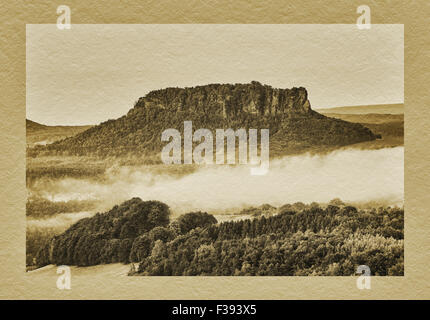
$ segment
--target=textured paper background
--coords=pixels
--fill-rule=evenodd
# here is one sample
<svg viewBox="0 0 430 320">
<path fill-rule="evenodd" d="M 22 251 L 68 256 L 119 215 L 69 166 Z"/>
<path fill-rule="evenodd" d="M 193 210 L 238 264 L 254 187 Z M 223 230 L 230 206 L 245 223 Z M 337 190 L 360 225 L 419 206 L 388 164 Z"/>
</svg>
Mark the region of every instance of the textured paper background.
<svg viewBox="0 0 430 320">
<path fill-rule="evenodd" d="M 383 2 L 369 1 L 228 1 L 92 1 L 17 1 L 0 4 L 1 24 L 0 33 L 1 49 L 0 56 L 1 84 L 0 153 L 0 262 L 0 298 L 31 299 L 122 299 L 126 298 L 149 299 L 358 299 L 385 299 L 430 298 L 430 278 L 428 270 L 430 259 L 430 217 L 427 211 L 430 207 L 429 180 L 428 121 L 430 117 L 428 109 L 429 96 L 427 76 L 430 70 L 430 47 L 428 18 L 430 13 L 429 1 L 417 1 L 413 3 L 398 1 Z M 25 202 L 26 198 L 25 179 L 25 23 L 55 23 L 57 18 L 56 7 L 62 4 L 70 5 L 72 12 L 72 24 L 89 23 L 290 23 L 300 24 L 355 23 L 357 18 L 356 7 L 362 4 L 370 5 L 372 23 L 395 23 L 404 24 L 405 36 L 405 277 L 373 277 L 371 290 L 357 290 L 355 277 L 129 277 L 110 280 L 107 286 L 105 277 L 97 276 L 91 284 L 74 287 L 72 277 L 72 290 L 59 291 L 55 286 L 56 275 L 49 279 L 28 276 L 25 272 Z"/>
</svg>

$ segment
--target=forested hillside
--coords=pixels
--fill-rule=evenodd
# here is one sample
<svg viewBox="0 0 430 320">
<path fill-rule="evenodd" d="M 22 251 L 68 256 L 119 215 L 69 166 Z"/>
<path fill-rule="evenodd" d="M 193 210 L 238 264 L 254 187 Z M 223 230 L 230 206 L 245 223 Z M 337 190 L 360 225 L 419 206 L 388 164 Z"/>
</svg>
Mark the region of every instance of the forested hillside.
<svg viewBox="0 0 430 320">
<path fill-rule="evenodd" d="M 145 275 L 312 275 L 354 275 L 357 265 L 368 264 L 373 275 L 403 275 L 403 209 L 393 208 L 361 210 L 343 204 L 321 207 L 317 204 L 307 205 L 286 205 L 281 207 L 278 214 L 243 220 L 218 223 L 213 216 L 203 212 L 194 212 L 183 215 L 169 223 L 169 208 L 157 201 L 143 201 L 135 197 L 105 213 L 81 220 L 62 234 L 53 238 L 39 251 L 36 263 L 40 266 L 52 263 L 84 266 L 116 262 L 140 262 L 134 274 Z"/>
<path fill-rule="evenodd" d="M 89 155 L 98 157 L 160 154 L 162 147 L 161 134 L 165 129 L 174 128 L 183 133 L 183 121 L 192 120 L 194 129 L 205 128 L 212 130 L 220 128 L 270 129 L 270 155 L 275 156 L 298 153 L 315 149 L 325 149 L 329 147 L 337 147 L 376 139 L 375 135 L 363 125 L 327 117 L 312 110 L 304 88 L 278 89 L 255 82 L 248 84 L 214 84 L 189 88 L 170 88 L 154 91 L 139 99 L 127 115 L 115 120 L 109 120 L 76 135 L 46 146 L 37 146 L 28 150 L 29 156 L 48 155 Z"/>
<path fill-rule="evenodd" d="M 39 267 L 51 263 L 57 264 L 78 265 L 82 266 L 116 262 L 127 262 L 133 241 L 137 236 L 145 233 L 156 227 L 166 227 L 169 223 L 169 216 L 170 212 L 166 204 L 155 201 L 150 201 L 144 202 L 137 197 L 127 201 L 105 213 L 98 213 L 94 217 L 81 219 L 62 234 L 54 237 L 39 251 L 36 258 L 36 262 Z"/>
</svg>

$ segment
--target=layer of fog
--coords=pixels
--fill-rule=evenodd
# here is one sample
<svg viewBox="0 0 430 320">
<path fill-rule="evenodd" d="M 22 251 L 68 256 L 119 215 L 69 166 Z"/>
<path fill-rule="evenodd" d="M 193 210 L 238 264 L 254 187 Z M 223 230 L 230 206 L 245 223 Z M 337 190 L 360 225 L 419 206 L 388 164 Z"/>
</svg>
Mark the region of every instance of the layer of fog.
<svg viewBox="0 0 430 320">
<path fill-rule="evenodd" d="M 250 174 L 250 167 L 243 165 L 234 166 L 222 165 L 214 165 L 202 167 L 192 173 L 181 177 L 156 173 L 141 169 L 126 167 L 112 170 L 107 183 L 100 184 L 93 181 L 73 179 L 66 179 L 51 182 L 40 194 L 52 201 L 66 201 L 74 199 L 94 199 L 101 200 L 105 210 L 131 197 L 139 197 L 144 200 L 158 200 L 167 203 L 176 214 L 196 210 L 214 212 L 247 206 L 257 206 L 266 203 L 276 206 L 300 201 L 305 203 L 316 202 L 327 202 L 334 198 L 338 198 L 351 202 L 383 201 L 392 205 L 402 205 L 404 189 L 404 147 L 396 147 L 377 150 L 340 150 L 324 155 L 306 155 L 285 157 L 281 159 L 271 160 L 269 172 L 263 176 L 254 176 Z"/>
</svg>

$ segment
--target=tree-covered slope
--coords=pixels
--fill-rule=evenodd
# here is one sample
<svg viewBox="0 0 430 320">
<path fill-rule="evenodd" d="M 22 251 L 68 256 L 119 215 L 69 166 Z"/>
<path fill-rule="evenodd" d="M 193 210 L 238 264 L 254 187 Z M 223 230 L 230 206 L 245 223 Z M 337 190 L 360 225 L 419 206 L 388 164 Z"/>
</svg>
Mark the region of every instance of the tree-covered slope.
<svg viewBox="0 0 430 320">
<path fill-rule="evenodd" d="M 94 217 L 81 219 L 60 235 L 54 237 L 37 253 L 36 262 L 38 266 L 46 265 L 51 263 L 55 264 L 78 265 L 83 266 L 117 262 L 128 262 L 131 247 L 135 238 L 140 235 L 148 232 L 157 227 L 164 227 L 168 225 L 170 212 L 168 206 L 163 203 L 156 201 L 147 201 L 145 202 L 138 198 L 133 198 L 119 205 L 115 206 L 109 211 L 104 213 L 97 213 Z"/>
</svg>

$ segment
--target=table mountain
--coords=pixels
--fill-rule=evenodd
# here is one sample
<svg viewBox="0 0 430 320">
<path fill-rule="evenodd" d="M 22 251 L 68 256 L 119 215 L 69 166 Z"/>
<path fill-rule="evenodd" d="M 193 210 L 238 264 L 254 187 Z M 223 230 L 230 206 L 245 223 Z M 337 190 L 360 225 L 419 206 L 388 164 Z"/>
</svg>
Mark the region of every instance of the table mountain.
<svg viewBox="0 0 430 320">
<path fill-rule="evenodd" d="M 125 115 L 115 120 L 109 120 L 76 135 L 46 146 L 38 146 L 29 150 L 29 156 L 50 154 L 65 155 L 91 155 L 99 157 L 141 155 L 154 156 L 160 153 L 165 142 L 161 142 L 161 134 L 165 129 L 174 128 L 183 133 L 183 121 L 193 121 L 193 130 L 204 128 L 214 130 L 220 128 L 270 129 L 270 156 L 278 156 L 316 150 L 323 150 L 376 139 L 375 135 L 367 128 L 362 125 L 324 116 L 312 110 L 306 89 L 302 87 L 289 89 L 280 89 L 254 82 L 244 84 L 214 84 L 185 88 L 168 88 L 149 92 L 146 96 L 139 98 L 132 109 Z"/>
</svg>

